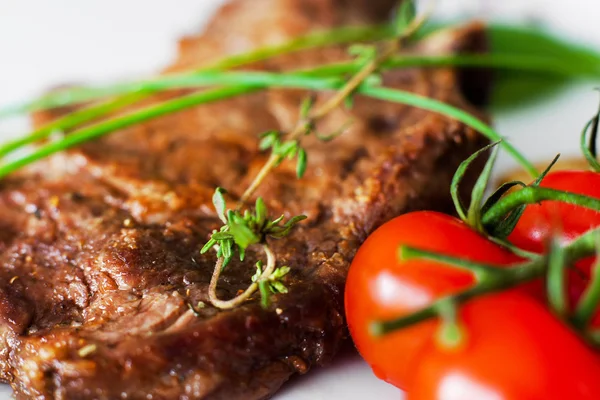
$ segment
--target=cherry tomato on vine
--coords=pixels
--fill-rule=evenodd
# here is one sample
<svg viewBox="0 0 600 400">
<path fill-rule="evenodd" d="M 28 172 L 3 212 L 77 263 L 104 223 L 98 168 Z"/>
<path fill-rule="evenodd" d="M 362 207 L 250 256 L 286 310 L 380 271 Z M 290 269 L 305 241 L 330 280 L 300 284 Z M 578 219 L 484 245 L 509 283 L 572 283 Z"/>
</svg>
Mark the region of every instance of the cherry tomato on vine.
<svg viewBox="0 0 600 400">
<path fill-rule="evenodd" d="M 569 242 L 583 233 L 593 228 L 600 226 L 600 213 L 583 207 L 554 201 L 544 201 L 539 204 L 528 205 L 509 238 L 512 243 L 528 250 L 540 253 L 544 251 L 547 238 L 555 232 L 561 236 L 562 241 Z M 540 186 L 585 195 L 596 198 L 600 198 L 600 173 L 588 171 L 559 171 L 549 173 L 542 181 Z"/>
<path fill-rule="evenodd" d="M 561 242 L 568 243 L 585 232 L 600 226 L 600 213 L 583 207 L 555 201 L 544 201 L 539 204 L 528 205 L 513 231 L 508 238 L 510 242 L 526 250 L 540 253 L 544 251 L 547 240 L 552 235 L 559 235 Z M 600 173 L 589 171 L 573 171 L 550 172 L 543 180 L 539 186 L 585 195 L 596 198 L 600 198 Z M 589 280 L 594 258 L 590 258 L 579 261 L 576 265 L 579 271 L 573 271 L 568 274 L 570 300 L 572 305 L 579 299 Z M 594 326 L 600 325 L 600 319 L 598 315 L 594 320 Z"/>
<path fill-rule="evenodd" d="M 463 328 L 464 334 L 463 342 L 455 348 L 445 348 L 432 338 L 420 354 L 420 360 L 410 381 L 407 400 L 533 400 L 600 399 L 600 360 L 574 332 L 556 318 L 539 302 L 518 292 L 512 291 L 488 295 L 471 300 L 460 308 L 458 320 Z"/>
<path fill-rule="evenodd" d="M 377 319 L 396 318 L 426 306 L 439 297 L 457 292 L 474 284 L 474 276 L 469 272 L 433 261 L 421 260 L 399 261 L 398 252 L 400 245 L 407 245 L 479 262 L 506 267 L 519 261 L 518 257 L 483 237 L 460 220 L 437 212 L 422 211 L 405 214 L 388 222 L 372 233 L 358 251 L 350 268 L 345 291 L 345 306 L 349 329 L 357 348 L 363 357 L 371 366 L 377 376 L 401 388 L 406 388 L 407 376 L 413 365 L 415 356 L 435 330 L 435 321 L 429 321 L 377 338 L 373 337 L 368 330 L 369 323 Z"/>
</svg>

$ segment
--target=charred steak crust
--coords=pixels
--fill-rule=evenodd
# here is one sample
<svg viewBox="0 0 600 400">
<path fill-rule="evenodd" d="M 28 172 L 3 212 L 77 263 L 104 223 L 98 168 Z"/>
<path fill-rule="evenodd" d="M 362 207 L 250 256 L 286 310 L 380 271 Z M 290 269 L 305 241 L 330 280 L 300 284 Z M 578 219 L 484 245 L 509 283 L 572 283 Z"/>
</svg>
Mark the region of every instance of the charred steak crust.
<svg viewBox="0 0 600 400">
<path fill-rule="evenodd" d="M 207 302 L 206 290 L 214 264 L 214 254 L 199 255 L 199 249 L 219 222 L 209 202 L 215 185 L 226 187 L 236 196 L 242 192 L 266 158 L 257 151 L 257 134 L 269 129 L 289 129 L 295 121 L 302 92 L 278 90 L 261 93 L 196 108 L 140 125 L 37 164 L 29 171 L 0 182 L 0 376 L 12 385 L 18 398 L 61 399 L 260 399 L 270 397 L 291 375 L 331 361 L 346 334 L 343 313 L 343 287 L 348 266 L 359 244 L 382 222 L 405 211 L 424 208 L 449 209 L 449 182 L 457 164 L 486 141 L 460 123 L 417 109 L 358 97 L 353 111 L 336 110 L 318 126 L 322 132 L 335 129 L 352 117 L 352 129 L 329 145 L 307 140 L 309 166 L 305 179 L 295 180 L 293 165 L 283 164 L 259 191 L 274 212 L 304 213 L 310 218 L 285 239 L 271 242 L 281 264 L 293 268 L 286 281 L 290 293 L 276 296 L 269 310 L 262 310 L 255 299 L 232 311 L 221 311 L 207 305 L 194 316 L 185 303 Z M 202 35 L 182 40 L 179 59 L 170 70 L 178 70 L 209 63 L 219 57 L 288 39 L 311 30 L 381 18 L 395 1 L 369 0 L 237 0 L 224 7 Z M 384 74 L 385 85 L 421 93 L 478 113 L 466 99 L 484 99 L 486 87 L 469 83 L 471 77 L 449 69 L 411 69 Z M 413 50 L 424 52 L 455 52 L 484 46 L 482 27 L 474 26 L 442 34 Z M 343 47 L 287 56 L 265 62 L 255 68 L 282 70 L 344 59 Z M 222 299 L 247 286 L 257 254 L 250 254 L 246 264 L 232 263 L 220 282 Z M 55 115 L 43 112 L 36 117 L 39 124 Z"/>
</svg>

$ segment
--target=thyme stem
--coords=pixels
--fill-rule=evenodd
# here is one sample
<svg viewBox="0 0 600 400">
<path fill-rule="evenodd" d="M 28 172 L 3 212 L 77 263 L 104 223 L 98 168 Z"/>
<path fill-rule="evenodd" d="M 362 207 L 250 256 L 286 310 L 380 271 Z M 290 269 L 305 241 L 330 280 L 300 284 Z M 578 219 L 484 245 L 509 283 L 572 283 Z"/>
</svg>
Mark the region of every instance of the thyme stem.
<svg viewBox="0 0 600 400">
<path fill-rule="evenodd" d="M 405 31 L 400 36 L 389 41 L 382 52 L 371 60 L 354 75 L 350 79 L 345 85 L 323 104 L 315 110 L 311 111 L 308 117 L 299 119 L 292 131 L 288 135 L 287 140 L 291 141 L 295 140 L 298 141 L 305 135 L 307 127 L 312 125 L 318 120 L 324 117 L 340 105 L 349 96 L 359 88 L 367 78 L 379 68 L 379 65 L 392 56 L 400 49 L 402 41 L 413 34 L 425 21 L 427 16 L 425 14 L 412 21 Z M 273 153 L 261 169 L 255 178 L 240 198 L 238 204 L 238 208 L 248 201 L 271 171 L 278 165 L 279 157 Z"/>
<path fill-rule="evenodd" d="M 586 328 L 598 308 L 600 301 L 600 254 L 597 254 L 591 273 L 592 273 L 591 279 L 581 298 L 578 303 L 572 318 L 572 321 L 576 327 L 582 329 Z"/>
<path fill-rule="evenodd" d="M 238 306 L 248 299 L 258 288 L 260 282 L 268 278 L 274 271 L 276 267 L 276 255 L 267 244 L 262 244 L 262 248 L 267 258 L 267 264 L 259 279 L 252 283 L 244 292 L 229 300 L 220 300 L 218 297 L 216 292 L 218 283 L 223 267 L 224 257 L 218 257 L 209 286 L 208 294 L 210 302 L 216 307 L 222 309 L 232 309 Z"/>
</svg>

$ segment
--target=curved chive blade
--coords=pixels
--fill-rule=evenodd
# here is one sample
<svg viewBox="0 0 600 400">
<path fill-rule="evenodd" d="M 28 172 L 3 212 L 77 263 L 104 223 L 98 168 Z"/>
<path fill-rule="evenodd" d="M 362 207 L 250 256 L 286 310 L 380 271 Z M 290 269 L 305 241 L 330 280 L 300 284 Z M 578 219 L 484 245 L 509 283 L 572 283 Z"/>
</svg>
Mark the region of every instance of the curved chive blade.
<svg viewBox="0 0 600 400">
<path fill-rule="evenodd" d="M 414 0 L 405 0 L 401 1 L 396 10 L 395 15 L 392 22 L 392 27 L 393 31 L 396 36 L 401 36 L 409 27 L 415 18 L 416 16 L 416 6 Z"/>
<path fill-rule="evenodd" d="M 400 103 L 413 106 L 444 115 L 457 120 L 478 131 L 492 141 L 502 141 L 500 145 L 531 175 L 536 178 L 539 174 L 534 165 L 530 162 L 515 148 L 507 141 L 502 138 L 495 130 L 476 117 L 460 109 L 440 101 L 405 91 L 380 87 L 364 87 L 359 89 L 360 93 L 371 97 Z"/>
<path fill-rule="evenodd" d="M 26 136 L 0 144 L 0 158 L 1 158 L 24 146 L 38 142 L 49 137 L 53 132 L 58 131 L 65 132 L 79 125 L 94 119 L 99 118 L 128 105 L 135 103 L 143 98 L 144 94 L 131 94 L 103 103 L 89 106 L 68 114 L 55 120 Z"/>
<path fill-rule="evenodd" d="M 597 159 L 597 154 L 596 150 L 597 142 L 596 144 L 600 118 L 600 107 L 594 116 L 585 126 L 581 134 L 580 147 L 582 152 L 588 163 L 593 171 L 600 172 L 600 164 Z M 588 132 L 591 132 L 588 140 Z"/>
<path fill-rule="evenodd" d="M 229 57 L 221 60 L 196 72 L 202 71 L 206 72 L 229 69 L 265 60 L 276 56 L 309 49 L 353 42 L 379 40 L 394 36 L 389 27 L 381 24 L 376 26 L 342 27 L 323 32 L 312 33 L 292 40 L 282 44 L 258 49 L 253 51 Z M 48 94 L 34 101 L 0 108 L 0 119 L 13 115 L 76 104 L 113 95 L 136 92 L 143 92 L 150 93 L 169 88 L 186 87 L 185 78 L 190 74 L 180 74 L 176 75 L 168 75 L 152 80 L 125 83 L 104 87 L 88 87 L 67 89 Z"/>
<path fill-rule="evenodd" d="M 566 59 L 570 65 L 565 67 L 571 72 L 571 76 L 600 79 L 600 52 L 563 40 L 548 32 L 537 29 L 496 24 L 487 28 L 492 53 L 500 55 L 505 54 L 538 56 L 553 59 L 552 64 L 564 65 Z M 495 88 L 492 98 L 492 105 L 497 108 L 515 108 L 532 101 L 545 97 L 562 89 L 568 81 L 564 74 L 557 74 L 549 68 L 538 72 L 518 71 L 498 71 L 495 75 Z"/>
<path fill-rule="evenodd" d="M 470 156 L 460 164 L 452 178 L 451 187 L 451 196 L 456 210 L 460 218 L 466 222 L 470 222 L 464 205 L 460 197 L 460 184 L 470 165 L 481 155 L 491 148 L 499 143 L 499 141 L 488 145 L 477 151 Z M 488 171 L 483 189 L 480 186 L 481 177 L 483 174 L 479 177 L 476 184 L 473 189 L 471 200 L 475 197 L 479 198 L 475 201 L 481 201 L 485 187 L 489 178 L 489 173 Z M 472 202 L 467 213 L 471 214 L 471 209 L 474 203 Z"/>
<path fill-rule="evenodd" d="M 123 128 L 167 114 L 205 103 L 216 101 L 261 90 L 265 86 L 233 86 L 196 93 L 164 102 L 81 129 L 70 134 L 61 140 L 42 146 L 26 156 L 0 166 L 0 178 L 24 166 L 50 155 Z M 446 103 L 409 92 L 381 87 L 372 87 L 363 85 L 356 89 L 358 93 L 371 97 L 416 107 L 441 114 L 459 121 L 482 133 L 491 140 L 497 141 L 502 139 L 499 134 L 486 124 L 471 114 Z M 300 89 L 337 90 L 343 81 L 336 79 L 314 77 L 305 87 L 302 79 L 292 76 L 290 81 L 284 79 L 290 75 L 274 73 L 260 73 L 261 82 L 272 87 L 295 87 Z M 521 164 L 533 177 L 538 175 L 536 169 L 525 157 L 506 141 L 502 141 L 501 146 Z M 251 71 L 244 74 L 252 75 Z M 225 75 L 230 74 L 225 72 L 220 74 Z"/>
<path fill-rule="evenodd" d="M 484 197 L 498 153 L 498 147 L 495 147 L 501 142 L 496 142 L 486 146 L 486 149 L 492 149 L 492 153 L 488 159 L 482 172 L 479 176 L 473 188 L 471 196 L 471 202 L 468 211 L 467 217 L 469 225 L 475 228 L 479 232 L 484 232 L 483 226 L 481 223 L 481 209 Z"/>
<path fill-rule="evenodd" d="M 501 220 L 494 224 L 484 224 L 484 227 L 489 234 L 495 237 L 502 239 L 506 238 L 511 234 L 522 215 L 525 210 L 526 205 L 522 205 L 512 210 Z M 486 214 L 489 209 L 498 202 L 499 202 L 502 196 L 512 187 L 516 185 L 520 185 L 523 187 L 528 187 L 523 182 L 515 181 L 501 186 L 486 202 L 482 208 L 480 216 Z M 529 187 L 538 187 L 543 179 L 550 171 L 559 159 L 560 155 L 559 153 L 540 175 L 536 179 Z"/>
</svg>

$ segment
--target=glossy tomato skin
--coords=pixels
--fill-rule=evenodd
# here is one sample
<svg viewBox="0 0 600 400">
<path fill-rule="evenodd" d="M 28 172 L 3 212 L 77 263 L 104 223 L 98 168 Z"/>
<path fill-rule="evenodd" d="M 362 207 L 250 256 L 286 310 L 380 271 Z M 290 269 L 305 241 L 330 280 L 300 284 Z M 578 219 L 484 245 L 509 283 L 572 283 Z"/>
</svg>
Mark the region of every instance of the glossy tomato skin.
<svg viewBox="0 0 600 400">
<path fill-rule="evenodd" d="M 470 301 L 461 308 L 459 319 L 465 332 L 465 342 L 455 348 L 446 349 L 432 338 L 420 355 L 420 362 L 411 379 L 407 400 L 563 400 L 570 399 L 585 400 L 600 399 L 600 360 L 577 335 L 550 313 L 542 304 L 523 294 L 511 291 L 486 296 Z"/>
<path fill-rule="evenodd" d="M 600 226 L 600 213 L 581 207 L 554 201 L 544 201 L 539 204 L 528 205 L 514 230 L 508 238 L 511 242 L 527 250 L 540 253 L 544 251 L 546 239 L 553 234 L 559 234 L 564 242 L 569 242 L 583 233 L 593 228 Z M 542 181 L 540 186 L 585 195 L 596 198 L 600 198 L 600 173 L 588 171 L 559 171 L 549 173 Z"/>
<path fill-rule="evenodd" d="M 369 323 L 376 319 L 395 318 L 426 306 L 439 297 L 456 292 L 472 285 L 475 281 L 470 273 L 435 262 L 420 260 L 398 261 L 398 250 L 401 245 L 407 245 L 503 267 L 509 266 L 519 261 L 518 257 L 484 238 L 456 218 L 436 212 L 423 211 L 405 214 L 388 222 L 371 234 L 356 254 L 349 271 L 345 293 L 345 307 L 349 329 L 357 349 L 370 365 L 377 376 L 401 388 L 406 388 L 408 375 L 413 366 L 413 359 L 435 330 L 435 323 L 430 321 L 378 338 L 372 337 L 368 331 Z"/>
</svg>

